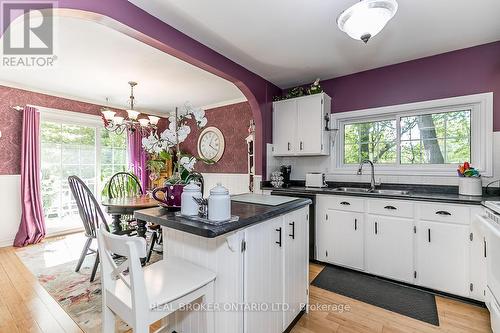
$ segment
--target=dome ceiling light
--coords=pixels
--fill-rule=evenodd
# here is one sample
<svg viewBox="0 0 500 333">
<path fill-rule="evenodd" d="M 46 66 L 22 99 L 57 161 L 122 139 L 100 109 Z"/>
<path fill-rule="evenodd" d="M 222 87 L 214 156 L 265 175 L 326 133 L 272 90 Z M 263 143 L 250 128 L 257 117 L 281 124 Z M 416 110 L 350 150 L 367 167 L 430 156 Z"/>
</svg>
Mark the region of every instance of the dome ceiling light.
<svg viewBox="0 0 500 333">
<path fill-rule="evenodd" d="M 367 43 L 369 39 L 377 35 L 394 16 L 398 8 L 397 0 L 361 0 L 361 1 L 352 6 L 340 14 L 337 20 L 338 28 L 354 39 L 361 40 L 365 43 Z"/>
</svg>

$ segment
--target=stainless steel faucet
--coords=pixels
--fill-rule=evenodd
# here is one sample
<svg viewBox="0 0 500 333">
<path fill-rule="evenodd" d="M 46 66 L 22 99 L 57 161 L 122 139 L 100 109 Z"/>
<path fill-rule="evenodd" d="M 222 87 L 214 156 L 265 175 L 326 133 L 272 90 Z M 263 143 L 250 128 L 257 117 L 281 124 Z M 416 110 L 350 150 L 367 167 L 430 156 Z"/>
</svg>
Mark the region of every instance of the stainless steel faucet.
<svg viewBox="0 0 500 333">
<path fill-rule="evenodd" d="M 367 159 L 361 162 L 358 168 L 357 175 L 362 175 L 362 169 L 364 164 L 370 164 L 371 168 L 371 176 L 370 191 L 374 191 L 375 189 L 375 179 L 374 170 L 374 166 L 373 162 Z"/>
</svg>

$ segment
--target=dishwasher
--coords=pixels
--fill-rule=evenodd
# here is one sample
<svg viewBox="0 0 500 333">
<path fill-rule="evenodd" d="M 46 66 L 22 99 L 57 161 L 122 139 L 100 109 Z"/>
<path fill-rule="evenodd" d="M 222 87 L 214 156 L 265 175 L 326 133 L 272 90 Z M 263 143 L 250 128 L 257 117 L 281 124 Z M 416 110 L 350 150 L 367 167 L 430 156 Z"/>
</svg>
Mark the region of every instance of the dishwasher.
<svg viewBox="0 0 500 333">
<path fill-rule="evenodd" d="M 315 212 L 316 196 L 313 194 L 298 193 L 291 191 L 275 190 L 271 192 L 271 195 L 286 196 L 290 197 L 305 198 L 309 199 L 313 202 L 309 207 L 309 260 L 316 260 L 317 256 L 316 257 L 317 252 L 315 238 Z"/>
</svg>

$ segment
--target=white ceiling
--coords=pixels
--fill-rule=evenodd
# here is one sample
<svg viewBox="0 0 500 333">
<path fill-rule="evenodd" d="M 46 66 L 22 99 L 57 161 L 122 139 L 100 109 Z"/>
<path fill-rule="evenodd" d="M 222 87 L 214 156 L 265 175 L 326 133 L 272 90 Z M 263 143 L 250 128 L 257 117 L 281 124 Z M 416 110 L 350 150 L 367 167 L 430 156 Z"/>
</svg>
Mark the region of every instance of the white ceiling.
<svg viewBox="0 0 500 333">
<path fill-rule="evenodd" d="M 190 0 L 128 0 L 188 35 L 283 88 L 312 81 L 316 78 L 331 78 L 458 49 L 500 40 L 500 0 L 398 0 L 399 8 L 396 15 L 381 33 L 369 41 L 367 45 L 352 39 L 337 29 L 336 18 L 344 10 L 358 0 L 214 0 L 210 1 Z"/>
<path fill-rule="evenodd" d="M 182 106 L 187 101 L 196 106 L 217 105 L 227 101 L 238 101 L 245 100 L 243 94 L 230 82 L 184 62 L 123 34 L 100 24 L 75 18 L 59 17 L 55 30 L 56 36 L 55 53 L 58 57 L 53 68 L 36 69 L 31 67 L 0 67 L 0 84 L 8 85 L 64 97 L 105 105 L 106 96 L 110 98 L 110 106 L 126 108 L 130 91 L 127 82 L 133 80 L 139 83 L 135 89 L 136 107 L 139 111 L 162 114 L 170 111 L 176 106 Z"/>
</svg>

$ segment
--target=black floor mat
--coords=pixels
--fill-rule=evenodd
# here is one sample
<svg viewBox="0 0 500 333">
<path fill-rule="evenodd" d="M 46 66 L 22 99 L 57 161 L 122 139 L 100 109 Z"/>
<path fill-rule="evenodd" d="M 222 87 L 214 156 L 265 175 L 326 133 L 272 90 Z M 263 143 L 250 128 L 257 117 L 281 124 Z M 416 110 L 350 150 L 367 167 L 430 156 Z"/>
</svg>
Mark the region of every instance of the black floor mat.
<svg viewBox="0 0 500 333">
<path fill-rule="evenodd" d="M 311 285 L 333 292 L 407 316 L 439 327 L 439 321 L 435 298 L 433 294 L 420 290 L 402 285 L 372 276 L 339 267 L 326 266 L 323 270 L 313 281 Z"/>
</svg>

